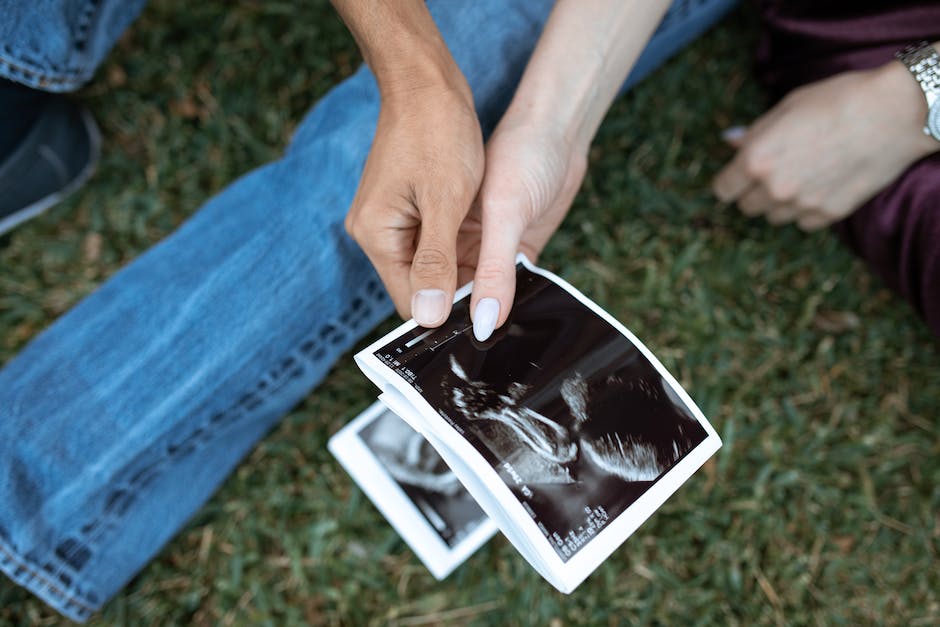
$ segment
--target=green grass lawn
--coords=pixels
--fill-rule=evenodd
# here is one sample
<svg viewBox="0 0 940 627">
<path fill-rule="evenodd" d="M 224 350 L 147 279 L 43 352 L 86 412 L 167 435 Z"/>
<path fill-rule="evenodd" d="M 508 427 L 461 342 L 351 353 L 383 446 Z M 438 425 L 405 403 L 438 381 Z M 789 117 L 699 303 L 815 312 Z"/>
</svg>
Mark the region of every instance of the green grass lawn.
<svg viewBox="0 0 940 627">
<path fill-rule="evenodd" d="M 479 624 L 483 625 L 770 624 L 940 624 L 940 435 L 940 350 L 921 321 L 827 233 L 811 235 L 746 219 L 710 196 L 707 183 L 731 153 L 717 137 L 722 127 L 751 120 L 763 107 L 747 53 L 754 41 L 752 17 L 741 10 L 615 105 L 592 148 L 590 173 L 572 211 L 540 262 L 587 293 L 640 336 L 685 386 L 725 440 L 722 451 L 571 596 L 558 594 L 499 536 L 441 584 L 430 575 L 326 451 L 327 438 L 371 402 L 376 392 L 347 355 L 318 389 L 265 439 L 184 530 L 91 623 L 95 625 Z M 325 1 L 199 3 L 154 0 L 81 95 L 100 120 L 106 144 L 98 173 L 82 191 L 44 217 L 16 230 L 0 250 L 0 363 L 8 360 L 39 331 L 116 270 L 171 231 L 207 198 L 246 170 L 277 157 L 306 108 L 358 65 L 356 47 Z M 0 582 L 0 624 L 53 625 L 66 621 L 5 579 Z"/>
</svg>

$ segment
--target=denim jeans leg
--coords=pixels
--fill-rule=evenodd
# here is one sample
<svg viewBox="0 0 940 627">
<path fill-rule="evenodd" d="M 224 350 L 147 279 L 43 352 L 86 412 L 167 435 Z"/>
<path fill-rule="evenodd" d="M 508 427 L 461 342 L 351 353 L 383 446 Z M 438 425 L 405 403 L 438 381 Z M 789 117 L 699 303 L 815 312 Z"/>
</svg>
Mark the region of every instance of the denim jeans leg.
<svg viewBox="0 0 940 627">
<path fill-rule="evenodd" d="M 75 90 L 89 80 L 98 66 L 124 30 L 140 13 L 146 0 L 0 0 L 0 77 L 22 83 L 33 88 L 59 92 Z"/>
<path fill-rule="evenodd" d="M 171 236 L 145 253 L 50 327 L 0 371 L 0 568 L 68 617 L 84 621 L 126 583 L 172 537 L 267 430 L 321 380 L 335 360 L 393 309 L 367 259 L 342 229 L 370 145 L 378 110 L 378 95 L 372 76 L 363 68 L 332 91 L 304 119 L 284 157 L 243 177 L 209 202 Z M 549 10 L 549 0 L 430 2 L 431 11 L 472 88 L 483 127 L 491 130 L 508 102 Z"/>
<path fill-rule="evenodd" d="M 391 303 L 364 255 L 344 232 L 343 223 L 371 142 L 378 110 L 378 95 L 372 76 L 364 69 L 330 92 L 306 117 L 283 158 L 240 179 L 208 203 L 172 235 L 144 254 L 46 330 L 0 372 L 0 569 L 70 618 L 85 620 L 132 577 L 173 536 L 265 432 L 320 381 L 337 358 L 392 311 Z M 495 2 L 433 3 L 432 11 L 469 80 L 489 126 L 512 93 L 550 4 L 521 0 L 514 6 Z"/>
<path fill-rule="evenodd" d="M 644 79 L 670 57 L 681 50 L 712 26 L 738 4 L 740 0 L 675 0 L 648 44 L 638 59 L 621 89 L 623 94 Z"/>
</svg>

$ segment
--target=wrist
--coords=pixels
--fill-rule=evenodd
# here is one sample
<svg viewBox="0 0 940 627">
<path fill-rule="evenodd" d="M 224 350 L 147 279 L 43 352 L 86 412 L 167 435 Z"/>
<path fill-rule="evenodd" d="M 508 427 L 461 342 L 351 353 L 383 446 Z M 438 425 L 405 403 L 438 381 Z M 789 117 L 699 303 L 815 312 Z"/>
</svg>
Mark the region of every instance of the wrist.
<svg viewBox="0 0 940 627">
<path fill-rule="evenodd" d="M 559 85 L 547 83 L 537 84 L 530 83 L 521 86 L 500 121 L 500 127 L 527 127 L 563 152 L 572 154 L 578 152 L 586 154 L 593 139 L 595 129 L 588 119 L 594 117 L 588 114 L 591 99 L 589 86 L 581 90 L 572 85 L 570 90 L 565 90 Z M 559 103 L 554 108 L 551 103 Z"/>
<path fill-rule="evenodd" d="M 513 137 L 512 143 L 519 149 L 525 149 L 537 155 L 544 161 L 554 163 L 562 171 L 574 163 L 586 162 L 591 139 L 582 140 L 576 137 L 577 133 L 571 131 L 571 127 L 564 127 L 551 117 L 543 116 L 521 107 L 511 108 L 503 115 L 492 137 Z"/>
<path fill-rule="evenodd" d="M 872 73 L 874 87 L 876 91 L 875 98 L 882 98 L 881 102 L 890 103 L 897 121 L 896 133 L 899 140 L 904 142 L 912 152 L 913 158 L 919 158 L 940 150 L 940 142 L 928 134 L 924 132 L 928 111 L 927 102 L 923 91 L 906 66 L 898 60 L 893 60 L 876 69 Z"/>
<path fill-rule="evenodd" d="M 472 94 L 464 76 L 442 41 L 438 42 L 424 40 L 410 41 L 403 37 L 400 45 L 396 46 L 394 54 L 385 54 L 380 58 L 367 61 L 375 76 L 383 103 L 411 100 L 416 96 L 425 97 L 429 94 L 454 94 L 472 106 Z"/>
<path fill-rule="evenodd" d="M 375 3 L 358 0 L 331 0 L 356 40 L 366 63 L 373 72 L 383 100 L 418 93 L 425 94 L 429 91 L 454 92 L 473 102 L 468 85 L 452 56 L 423 0 L 399 0 Z"/>
</svg>

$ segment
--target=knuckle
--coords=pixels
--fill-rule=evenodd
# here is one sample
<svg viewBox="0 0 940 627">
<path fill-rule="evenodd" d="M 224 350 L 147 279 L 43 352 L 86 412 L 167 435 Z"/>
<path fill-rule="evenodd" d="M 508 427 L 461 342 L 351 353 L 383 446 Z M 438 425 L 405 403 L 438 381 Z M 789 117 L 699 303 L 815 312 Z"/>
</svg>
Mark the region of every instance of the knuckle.
<svg viewBox="0 0 940 627">
<path fill-rule="evenodd" d="M 821 217 L 828 215 L 832 215 L 838 212 L 839 207 L 837 201 L 828 196 L 821 195 L 817 194 L 812 196 L 806 200 L 805 210 L 812 213 L 810 215 Z"/>
<path fill-rule="evenodd" d="M 353 240 L 364 250 L 368 252 L 375 248 L 374 243 L 374 233 L 369 229 L 368 224 L 360 220 L 357 220 L 348 231 Z"/>
<path fill-rule="evenodd" d="M 769 160 L 763 151 L 758 148 L 746 149 L 742 157 L 742 164 L 745 174 L 753 179 L 764 180 L 770 171 L 771 167 Z"/>
<path fill-rule="evenodd" d="M 769 198 L 776 203 L 783 203 L 791 201 L 795 195 L 794 186 L 788 181 L 775 177 L 770 177 L 766 183 L 766 187 Z"/>
<path fill-rule="evenodd" d="M 713 180 L 711 185 L 712 191 L 719 200 L 723 202 L 727 202 L 731 200 L 731 195 L 726 180 L 722 176 Z"/>
<path fill-rule="evenodd" d="M 802 211 L 809 211 L 817 209 L 819 205 L 819 198 L 813 194 L 800 194 L 796 196 L 795 201 L 796 206 Z"/>
<path fill-rule="evenodd" d="M 506 268 L 499 264 L 494 262 L 481 262 L 476 269 L 475 281 L 488 286 L 498 286 L 504 284 L 510 279 L 510 275 Z"/>
<path fill-rule="evenodd" d="M 363 249 L 375 248 L 378 243 L 378 234 L 384 221 L 380 220 L 383 210 L 380 205 L 368 202 L 355 205 L 346 216 L 343 223 L 346 231 Z"/>
<path fill-rule="evenodd" d="M 420 276 L 436 278 L 448 276 L 452 271 L 451 267 L 450 256 L 445 253 L 441 248 L 434 246 L 424 246 L 416 251 L 412 261 L 412 267 L 414 272 Z"/>
<path fill-rule="evenodd" d="M 346 233 L 358 242 L 359 238 L 357 236 L 357 221 L 353 212 L 349 212 L 346 216 L 344 220 L 344 226 Z"/>
<path fill-rule="evenodd" d="M 850 208 L 838 199 L 828 199 L 820 206 L 820 212 L 825 218 L 834 219 L 845 215 L 849 212 Z"/>
<path fill-rule="evenodd" d="M 365 223 L 384 212 L 385 206 L 371 199 L 367 199 L 357 204 L 355 213 L 353 212 L 354 217 L 359 219 L 357 221 Z"/>
</svg>

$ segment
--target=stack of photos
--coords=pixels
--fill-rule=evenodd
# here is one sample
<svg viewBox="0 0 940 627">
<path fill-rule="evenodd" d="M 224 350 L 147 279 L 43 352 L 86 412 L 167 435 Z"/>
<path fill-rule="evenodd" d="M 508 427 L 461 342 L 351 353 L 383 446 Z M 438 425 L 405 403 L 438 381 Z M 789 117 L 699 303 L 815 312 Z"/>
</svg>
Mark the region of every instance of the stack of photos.
<svg viewBox="0 0 940 627">
<path fill-rule="evenodd" d="M 491 537 L 498 530 L 426 440 L 382 403 L 376 402 L 330 439 L 327 447 L 435 577 L 442 580 Z"/>
<path fill-rule="evenodd" d="M 360 368 L 382 391 L 380 399 L 427 439 L 490 518 L 539 573 L 564 593 L 571 592 L 721 446 L 720 438 L 684 390 L 640 341 L 616 320 L 561 279 L 519 257 L 515 301 L 508 321 L 485 342 L 475 340 L 469 315 L 470 285 L 459 290 L 450 318 L 438 329 L 424 329 L 409 321 L 356 355 Z"/>
</svg>

